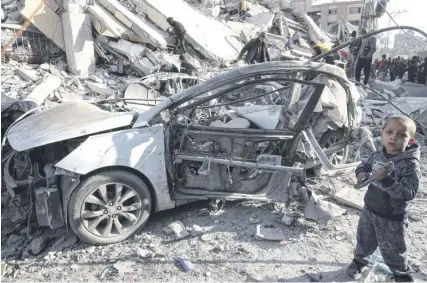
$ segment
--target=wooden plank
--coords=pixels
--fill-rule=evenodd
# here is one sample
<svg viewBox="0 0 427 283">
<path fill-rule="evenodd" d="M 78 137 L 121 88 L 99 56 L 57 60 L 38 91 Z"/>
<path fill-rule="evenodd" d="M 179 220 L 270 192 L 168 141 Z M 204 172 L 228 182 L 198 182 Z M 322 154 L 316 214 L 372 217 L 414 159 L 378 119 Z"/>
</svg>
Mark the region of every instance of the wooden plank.
<svg viewBox="0 0 427 283">
<path fill-rule="evenodd" d="M 343 188 L 334 195 L 334 199 L 338 202 L 342 204 L 362 210 L 364 205 L 364 199 L 365 191 L 363 191 L 357 190 L 348 186 L 346 186 Z"/>
</svg>

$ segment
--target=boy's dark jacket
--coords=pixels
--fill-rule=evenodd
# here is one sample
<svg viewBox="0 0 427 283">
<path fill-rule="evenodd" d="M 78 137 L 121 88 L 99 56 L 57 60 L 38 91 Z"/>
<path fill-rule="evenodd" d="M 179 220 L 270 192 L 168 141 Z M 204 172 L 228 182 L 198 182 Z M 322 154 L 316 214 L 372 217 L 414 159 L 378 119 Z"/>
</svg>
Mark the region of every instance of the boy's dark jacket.
<svg viewBox="0 0 427 283">
<path fill-rule="evenodd" d="M 385 153 L 385 149 L 377 151 L 371 154 L 369 158 L 358 166 L 356 170 L 356 176 L 361 172 L 371 173 L 376 167 L 389 161 L 394 162 L 394 170 L 384 179 L 380 181 L 376 181 L 370 184 L 364 198 L 365 206 L 377 215 L 390 220 L 401 221 L 405 218 L 406 210 L 409 201 L 414 198 L 418 190 L 420 175 L 420 148 L 418 144 L 413 144 L 404 152 L 388 159 Z"/>
</svg>

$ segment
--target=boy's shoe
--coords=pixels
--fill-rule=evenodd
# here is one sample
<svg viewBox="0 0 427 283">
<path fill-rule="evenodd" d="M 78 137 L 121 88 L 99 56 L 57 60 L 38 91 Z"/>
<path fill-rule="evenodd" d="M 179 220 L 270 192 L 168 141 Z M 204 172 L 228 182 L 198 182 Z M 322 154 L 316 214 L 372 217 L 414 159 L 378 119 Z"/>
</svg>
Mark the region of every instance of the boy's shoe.
<svg viewBox="0 0 427 283">
<path fill-rule="evenodd" d="M 395 273 L 394 277 L 394 281 L 397 282 L 414 282 L 414 280 L 412 276 L 413 275 L 408 274 L 404 275 L 396 275 Z"/>
<path fill-rule="evenodd" d="M 366 268 L 366 266 L 355 260 L 353 260 L 349 267 L 347 269 L 346 273 L 347 277 L 351 280 L 356 280 L 360 278 L 363 272 Z"/>
</svg>

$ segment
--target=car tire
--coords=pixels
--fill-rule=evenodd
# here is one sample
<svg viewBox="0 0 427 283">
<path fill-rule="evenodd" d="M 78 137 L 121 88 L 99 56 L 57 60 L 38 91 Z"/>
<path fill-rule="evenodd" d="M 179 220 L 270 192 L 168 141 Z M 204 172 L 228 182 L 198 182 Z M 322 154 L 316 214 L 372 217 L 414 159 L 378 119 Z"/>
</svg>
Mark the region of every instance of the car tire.
<svg viewBox="0 0 427 283">
<path fill-rule="evenodd" d="M 116 243 L 125 240 L 142 229 L 150 217 L 152 209 L 152 197 L 149 189 L 143 180 L 136 175 L 125 170 L 117 169 L 113 169 L 94 174 L 84 179 L 72 193 L 70 199 L 68 206 L 68 212 L 69 224 L 76 235 L 83 241 L 91 244 L 104 245 Z"/>
</svg>

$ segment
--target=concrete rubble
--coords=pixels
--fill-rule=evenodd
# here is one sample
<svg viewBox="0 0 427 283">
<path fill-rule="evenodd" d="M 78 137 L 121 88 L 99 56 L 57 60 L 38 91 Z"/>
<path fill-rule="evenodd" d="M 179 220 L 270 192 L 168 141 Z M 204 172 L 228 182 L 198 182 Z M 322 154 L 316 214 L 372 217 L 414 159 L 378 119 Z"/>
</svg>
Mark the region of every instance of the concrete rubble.
<svg viewBox="0 0 427 283">
<path fill-rule="evenodd" d="M 38 64 L 8 56 L 2 59 L 1 76 L 2 136 L 23 113 L 36 110 L 40 113 L 67 102 L 91 103 L 103 110 L 119 115 L 125 113 L 149 113 L 154 106 L 171 102 L 170 96 L 183 91 L 225 71 L 242 67 L 244 63 L 231 64 L 245 44 L 261 32 L 267 32 L 267 42 L 271 58 L 276 61 L 298 60 L 306 65 L 299 67 L 310 72 L 311 62 L 305 63 L 312 55 L 308 42 L 322 40 L 330 46 L 331 37 L 315 25 L 312 19 L 285 1 L 271 0 L 250 1 L 246 22 L 239 20 L 237 15 L 229 16 L 228 12 L 235 10 L 237 1 L 127 0 L 98 0 L 84 7 L 67 0 L 58 1 L 48 0 L 31 20 L 32 25 L 26 29 L 42 34 L 54 44 L 56 49 L 49 47 Z M 379 147 L 381 126 L 389 116 L 404 113 L 427 126 L 427 97 L 411 97 L 411 92 L 402 84 L 376 81 L 370 90 L 355 86 L 345 78 L 345 84 L 351 84 L 349 92 L 336 80 L 331 80 L 329 73 L 312 78 L 307 76 L 306 80 L 327 85 L 312 113 L 322 117 L 322 122 L 312 127 L 316 139 L 326 132 L 361 124 L 372 132 L 375 145 Z M 236 239 L 268 241 L 298 241 L 289 236 L 288 230 L 302 227 L 301 222 L 327 224 L 335 219 L 344 218 L 348 209 L 362 209 L 364 192 L 341 186 L 339 190 L 333 185 L 311 190 L 301 198 L 301 186 L 289 186 L 287 201 L 296 200 L 304 204 L 293 211 L 274 211 L 273 226 L 258 213 L 245 214 L 221 233 L 235 228 Z M 230 95 L 229 100 L 244 99 L 244 95 L 253 94 L 261 97 L 224 107 L 224 101 L 213 100 L 201 111 L 195 111 L 191 126 L 198 127 L 209 126 L 220 132 L 238 129 L 249 135 L 253 129 L 274 130 L 282 123 L 283 103 L 289 93 L 301 93 L 297 100 L 290 103 L 289 112 L 301 110 L 307 103 L 314 88 L 296 84 L 258 83 L 247 92 Z M 202 208 L 196 217 L 199 221 L 168 219 L 166 224 L 162 223 L 156 235 L 134 236 L 138 243 L 135 260 L 127 259 L 128 254 L 111 254 L 108 266 L 99 278 L 129 275 L 136 272 L 138 261 L 173 257 L 159 248 L 163 241 L 173 239 L 209 245 L 209 250 L 222 254 L 230 248 L 213 236 L 216 228 L 222 227 L 222 209 L 214 213 Z M 49 261 L 74 248 L 82 244 L 74 234 L 57 236 L 37 231 L 37 223 L 21 224 L 27 219 L 29 210 L 8 205 L 8 224 L 20 223 L 19 230 L 12 225 L 2 232 L 2 258 L 40 258 Z M 29 18 L 43 0 L 27 0 L 10 7 L 2 4 L 6 24 L 2 29 L 2 49 L 24 21 L 20 17 Z M 220 176 L 210 174 L 219 165 L 211 163 L 209 153 L 221 154 L 217 142 L 199 139 L 197 135 L 192 143 L 193 149 L 204 151 L 207 156 L 201 168 L 190 163 L 185 169 L 189 176 L 204 176 L 204 183 L 211 177 L 220 188 L 233 184 L 216 182 Z M 171 52 L 176 41 L 168 31 L 167 17 L 172 17 L 183 24 L 187 31 L 184 39 L 189 51 L 181 55 Z M 310 161 L 315 175 L 322 171 L 314 151 L 306 150 L 311 146 L 305 141 L 298 146 L 297 154 Z M 282 166 L 288 161 L 278 155 L 260 154 L 257 163 L 267 166 Z M 343 164 L 366 156 L 360 148 L 350 148 L 336 159 L 347 157 Z M 286 37 L 298 31 L 302 34 L 301 46 L 293 46 L 292 50 L 285 50 Z M 424 152 L 427 151 L 427 128 L 421 128 L 416 137 Z M 246 168 L 242 165 L 240 174 L 255 177 L 268 171 Z M 360 106 L 361 117 L 359 122 L 349 107 L 351 101 Z M 7 50 L 12 55 L 26 46 L 19 40 Z M 264 144 L 245 144 L 248 149 L 258 147 L 257 152 L 263 152 L 268 142 Z M 255 281 L 278 281 L 277 277 L 259 277 L 249 276 Z M 231 252 L 250 255 L 250 249 L 242 247 Z M 86 248 L 82 253 L 95 254 L 95 247 Z M 341 241 L 347 237 L 340 234 L 330 236 Z M 358 142 L 363 138 L 352 131 L 354 139 Z M 211 270 L 204 273 L 207 278 L 215 271 Z M 222 175 L 231 175 L 231 171 L 223 170 Z M 212 219 L 211 227 L 202 222 Z M 65 12 L 57 14 L 63 3 Z M 79 262 L 81 256 L 78 252 L 75 262 Z M 92 139 L 86 135 L 76 139 Z M 164 111 L 162 119 L 171 114 Z M 126 124 L 120 130 L 129 130 Z M 288 116 L 293 124 L 294 116 Z M 242 188 L 248 187 L 243 180 Z M 246 231 L 245 225 L 253 230 Z M 322 150 L 328 146 L 322 143 Z"/>
</svg>

